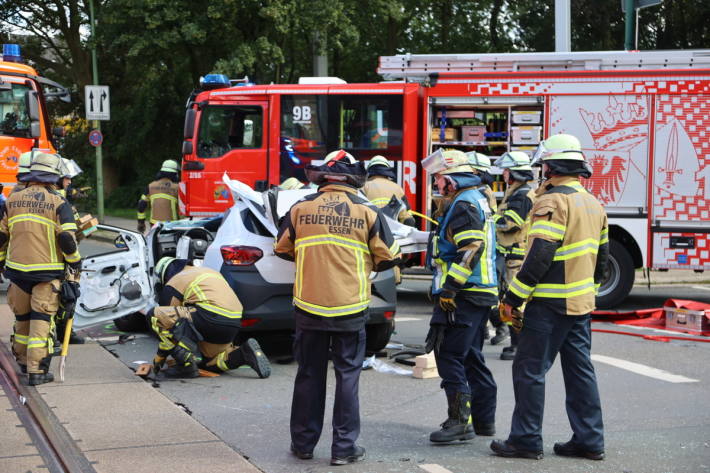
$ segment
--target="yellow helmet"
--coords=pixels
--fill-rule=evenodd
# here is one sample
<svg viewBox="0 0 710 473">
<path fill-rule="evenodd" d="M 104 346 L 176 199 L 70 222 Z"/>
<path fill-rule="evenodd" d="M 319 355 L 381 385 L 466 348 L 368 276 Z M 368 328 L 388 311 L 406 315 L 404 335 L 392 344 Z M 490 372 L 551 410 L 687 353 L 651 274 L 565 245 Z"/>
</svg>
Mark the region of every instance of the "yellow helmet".
<svg viewBox="0 0 710 473">
<path fill-rule="evenodd" d="M 540 143 L 530 164 L 540 164 L 539 161 L 560 160 L 564 160 L 585 161 L 580 141 L 575 136 L 567 134 L 555 134 Z"/>
<path fill-rule="evenodd" d="M 159 278 L 161 284 L 164 284 L 168 281 L 164 281 L 164 276 L 166 271 L 168 267 L 172 262 L 176 261 L 177 258 L 166 256 L 160 259 L 156 264 L 154 270 L 155 275 Z"/>
<path fill-rule="evenodd" d="M 530 160 L 528 154 L 522 151 L 512 151 L 505 153 L 496 160 L 494 164 L 497 167 L 503 169 L 508 169 L 516 171 L 531 171 Z"/>
<path fill-rule="evenodd" d="M 18 163 L 18 168 L 17 173 L 26 173 L 30 172 L 30 168 L 32 161 L 32 156 L 34 152 L 32 150 L 27 152 L 23 153 L 19 156 Z"/>
<path fill-rule="evenodd" d="M 294 177 L 290 177 L 282 182 L 279 186 L 282 190 L 295 190 L 300 189 L 304 187 L 304 185 L 301 181 Z"/>
<path fill-rule="evenodd" d="M 491 162 L 489 157 L 481 153 L 475 152 L 467 152 L 466 155 L 468 159 L 469 164 L 475 169 L 481 171 L 489 171 L 491 167 Z"/>
<path fill-rule="evenodd" d="M 162 164 L 160 171 L 163 172 L 174 173 L 178 173 L 180 169 L 178 164 L 177 161 L 173 160 L 165 160 Z"/>
<path fill-rule="evenodd" d="M 461 151 L 452 149 L 446 150 L 439 149 L 422 160 L 422 167 L 430 174 L 438 174 L 469 173 L 474 171 L 470 164 L 466 154 Z"/>
<path fill-rule="evenodd" d="M 36 152 L 32 158 L 32 162 L 30 167 L 30 171 L 43 172 L 60 176 L 62 167 L 61 158 L 54 154 L 40 152 Z"/>
<path fill-rule="evenodd" d="M 379 165 L 384 166 L 388 168 L 392 167 L 390 162 L 384 157 L 380 155 L 376 155 L 368 162 L 366 168 L 369 169 L 370 167 Z"/>
</svg>

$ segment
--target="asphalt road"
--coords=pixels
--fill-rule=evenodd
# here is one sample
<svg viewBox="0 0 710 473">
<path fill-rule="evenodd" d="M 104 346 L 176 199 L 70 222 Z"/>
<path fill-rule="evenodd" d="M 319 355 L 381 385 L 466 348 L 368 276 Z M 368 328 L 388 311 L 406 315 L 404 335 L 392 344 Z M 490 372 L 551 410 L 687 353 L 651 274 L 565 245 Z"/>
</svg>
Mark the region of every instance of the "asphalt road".
<svg viewBox="0 0 710 473">
<path fill-rule="evenodd" d="M 568 440 L 571 435 L 564 407 L 564 388 L 558 363 L 547 376 L 547 399 L 543 431 L 546 457 L 541 461 L 501 459 L 490 455 L 490 438 L 481 437 L 467 443 L 445 446 L 432 446 L 427 437 L 446 417 L 445 397 L 437 379 L 421 380 L 371 369 L 362 373 L 360 397 L 362 425 L 359 443 L 367 449 L 367 461 L 345 467 L 329 467 L 331 429 L 329 424 L 335 377 L 329 376 L 325 429 L 312 461 L 297 460 L 288 453 L 290 403 L 296 364 L 289 361 L 290 341 L 287 337 L 261 337 L 262 345 L 272 360 L 273 372 L 269 379 L 261 380 L 246 367 L 216 378 L 161 382 L 158 389 L 173 400 L 186 406 L 194 417 L 265 472 L 280 473 L 340 471 L 347 472 L 523 472 L 625 472 L 632 473 L 699 472 L 710 471 L 710 352 L 710 344 L 686 341 L 659 342 L 612 334 L 594 333 L 593 354 L 610 358 L 595 362 L 604 410 L 607 460 L 600 462 L 560 458 L 551 451 L 553 442 Z M 393 341 L 409 345 L 421 345 L 426 334 L 431 307 L 425 296 L 426 281 L 408 280 L 400 288 L 396 330 Z M 513 405 L 511 362 L 498 360 L 501 346 L 485 345 L 484 354 L 498 384 L 497 437 L 507 437 Z M 632 309 L 661 306 L 664 300 L 671 297 L 710 301 L 710 286 L 676 285 L 672 286 L 636 287 L 623 308 Z M 109 326 L 90 330 L 128 365 L 135 367 L 134 362 L 150 360 L 156 348 L 156 341 L 144 333 L 124 343 L 116 343 L 117 333 Z M 634 362 L 688 378 L 687 382 L 671 382 L 622 369 L 618 360 Z M 653 330 L 626 328 L 631 333 L 655 334 Z M 620 328 L 601 322 L 593 328 Z"/>
</svg>

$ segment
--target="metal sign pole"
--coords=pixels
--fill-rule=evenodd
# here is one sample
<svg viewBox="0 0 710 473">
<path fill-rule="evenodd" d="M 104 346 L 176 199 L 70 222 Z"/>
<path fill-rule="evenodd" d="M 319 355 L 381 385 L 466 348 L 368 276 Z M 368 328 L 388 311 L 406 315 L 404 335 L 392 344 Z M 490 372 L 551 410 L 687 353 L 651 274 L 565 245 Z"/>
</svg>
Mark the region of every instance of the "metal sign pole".
<svg viewBox="0 0 710 473">
<path fill-rule="evenodd" d="M 96 178 L 97 186 L 96 190 L 97 196 L 97 216 L 100 223 L 104 223 L 104 192 L 102 160 L 103 162 L 101 143 L 96 148 Z M 91 53 L 92 59 L 93 85 L 99 85 L 96 55 L 95 30 L 94 5 L 93 0 L 89 0 L 91 30 L 92 46 Z M 100 132 L 101 128 L 99 120 L 93 120 L 93 127 Z"/>
</svg>

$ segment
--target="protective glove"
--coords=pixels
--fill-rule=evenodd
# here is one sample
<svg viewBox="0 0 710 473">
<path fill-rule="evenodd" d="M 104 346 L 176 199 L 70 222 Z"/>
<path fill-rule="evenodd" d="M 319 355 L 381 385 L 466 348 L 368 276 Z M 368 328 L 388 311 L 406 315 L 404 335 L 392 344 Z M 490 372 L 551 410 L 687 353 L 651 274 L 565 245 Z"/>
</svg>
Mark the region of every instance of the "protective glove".
<svg viewBox="0 0 710 473">
<path fill-rule="evenodd" d="M 456 293 L 445 289 L 439 294 L 439 305 L 444 312 L 456 312 L 457 306 L 454 299 L 455 299 Z"/>
<path fill-rule="evenodd" d="M 514 330 L 518 333 L 522 330 L 523 324 L 523 314 L 518 308 L 514 308 L 509 304 L 502 303 L 499 308 L 501 321 L 505 322 L 506 324 L 511 325 Z"/>
<path fill-rule="evenodd" d="M 514 330 L 518 333 L 522 330 L 523 326 L 523 312 L 516 308 L 512 308 L 512 326 Z"/>
<path fill-rule="evenodd" d="M 157 375 L 162 368 L 166 360 L 166 358 L 162 356 L 156 354 L 153 360 L 153 370 L 156 375 Z"/>
<path fill-rule="evenodd" d="M 146 231 L 146 227 L 145 220 L 138 220 L 137 226 L 137 230 L 138 232 L 143 233 Z"/>
<path fill-rule="evenodd" d="M 425 340 L 425 353 L 430 353 L 433 349 L 438 353 L 439 350 L 444 337 L 445 329 L 444 325 L 435 324 L 431 325 Z"/>
</svg>

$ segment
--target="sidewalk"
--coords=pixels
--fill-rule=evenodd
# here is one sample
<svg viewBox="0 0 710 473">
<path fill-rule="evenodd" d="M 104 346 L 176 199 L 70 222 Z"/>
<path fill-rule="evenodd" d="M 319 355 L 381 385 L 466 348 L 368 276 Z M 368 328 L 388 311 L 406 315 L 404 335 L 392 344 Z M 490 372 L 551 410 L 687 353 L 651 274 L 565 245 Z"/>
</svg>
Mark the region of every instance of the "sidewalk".
<svg viewBox="0 0 710 473">
<path fill-rule="evenodd" d="M 221 473 L 248 472 L 259 473 L 258 469 L 148 383 L 135 376 L 131 370 L 97 343 L 88 342 L 84 345 L 72 345 L 67 360 L 64 383 L 56 382 L 38 386 L 37 391 L 98 473 Z M 40 471 L 41 458 L 27 444 L 27 434 L 23 429 L 6 427 L 0 433 L 0 472 Z M 3 297 L 0 306 L 0 340 L 8 346 L 14 318 Z M 13 413 L 2 411 L 3 426 L 10 426 L 19 424 Z M 58 379 L 57 361 L 53 361 L 52 370 Z"/>
</svg>

